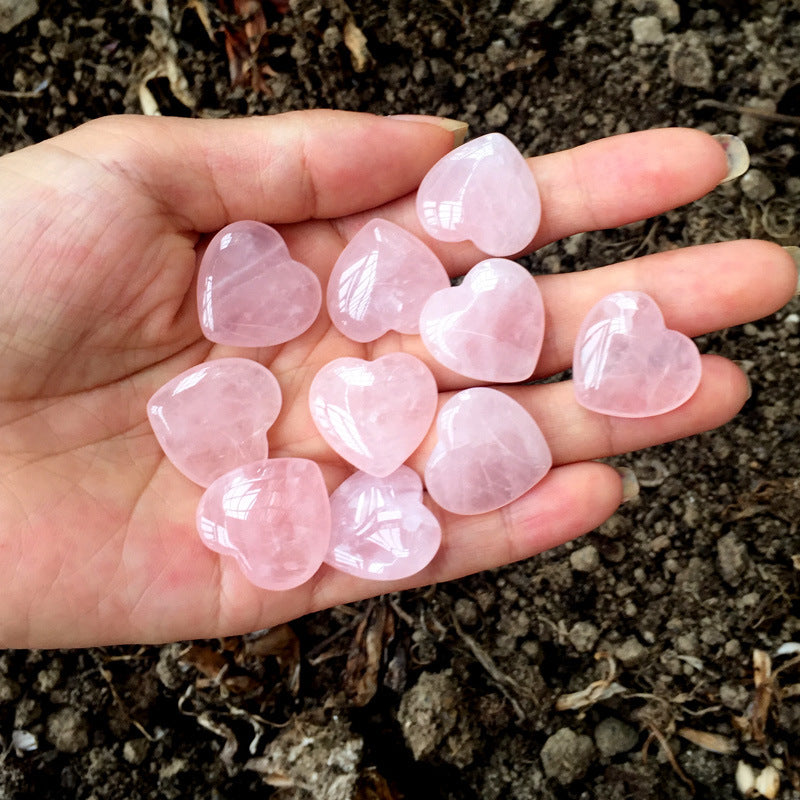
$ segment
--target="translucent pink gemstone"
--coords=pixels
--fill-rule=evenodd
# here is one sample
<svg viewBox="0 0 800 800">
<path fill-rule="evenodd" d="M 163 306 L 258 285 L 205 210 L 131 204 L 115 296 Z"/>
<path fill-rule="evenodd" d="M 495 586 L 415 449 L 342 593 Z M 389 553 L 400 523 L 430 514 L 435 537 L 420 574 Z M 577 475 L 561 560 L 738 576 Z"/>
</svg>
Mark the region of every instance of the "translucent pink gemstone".
<svg viewBox="0 0 800 800">
<path fill-rule="evenodd" d="M 309 268 L 292 259 L 280 234 L 268 225 L 254 221 L 239 221 L 226 226 L 210 242 L 199 267 L 197 291 L 199 316 L 203 334 L 210 340 L 218 343 L 248 347 L 275 345 L 291 340 L 309 328 L 318 315 L 321 305 L 321 288 L 318 278 Z"/>
<path fill-rule="evenodd" d="M 270 371 L 258 363 L 244 358 L 224 358 L 201 364 L 182 373 L 160 388 L 148 401 L 147 410 L 150 423 L 163 450 L 174 466 L 191 480 L 206 487 L 223 474 L 235 468 L 268 456 L 267 431 L 277 418 L 281 405 L 281 392 L 277 381 Z"/>
<path fill-rule="evenodd" d="M 500 391 L 483 387 L 458 392 L 443 406 L 437 419 L 438 441 L 425 468 L 425 485 L 432 498 L 444 509 L 459 514 L 479 514 L 499 508 L 516 499 L 542 479 L 551 468 L 552 458 L 548 446 L 537 424 L 522 406 Z"/>
<path fill-rule="evenodd" d="M 333 269 L 327 291 L 327 306 L 332 322 L 344 335 L 357 342 L 373 341 L 391 329 L 406 334 L 416 334 L 419 330 L 419 317 L 423 304 L 432 293 L 451 285 L 446 271 L 434 253 L 414 235 L 395 224 L 381 219 L 372 219 L 356 234 L 342 252 Z"/>
<path fill-rule="evenodd" d="M 437 361 L 462 375 L 487 382 L 515 382 L 530 378 L 540 355 L 544 333 L 544 309 L 541 294 L 532 276 L 516 262 L 495 258 L 483 261 L 472 268 L 460 286 L 444 289 L 431 296 L 423 308 L 420 320 L 420 332 L 424 344 Z"/>
<path fill-rule="evenodd" d="M 337 569 L 357 577 L 379 580 L 396 580 L 416 574 L 432 560 L 441 543 L 441 529 L 436 517 L 422 504 L 422 482 L 410 467 L 401 466 L 398 470 L 382 479 L 359 471 L 343 482 L 331 496 L 332 535 L 326 562 Z"/>
<path fill-rule="evenodd" d="M 309 404 L 313 420 L 324 439 L 341 456 L 359 469 L 377 477 L 384 477 L 395 471 L 418 447 L 429 430 L 436 409 L 438 392 L 435 380 L 429 369 L 418 359 L 408 354 L 392 353 L 372 361 L 350 358 L 339 358 L 326 365 L 317 373 L 310 387 Z"/>
<path fill-rule="evenodd" d="M 625 417 L 643 417 L 661 414 L 680 406 L 694 394 L 701 379 L 701 360 L 696 346 L 690 338 L 679 332 L 666 328 L 660 310 L 652 298 L 641 292 L 623 291 L 606 296 L 591 309 L 581 326 L 575 345 L 573 367 L 573 382 L 577 401 L 588 409 L 612 416 Z"/>
<path fill-rule="evenodd" d="M 526 161 L 509 139 L 498 133 L 492 133 L 466 143 L 440 159 L 423 179 L 417 193 L 417 214 L 426 232 L 436 239 L 449 242 L 470 240 L 487 255 L 506 256 L 520 252 L 532 241 L 540 223 L 541 203 L 538 188 Z"/>
<path fill-rule="evenodd" d="M 329 499 L 320 469 L 315 462 L 297 457 L 264 460 L 245 465 L 222 476 L 207 489 L 199 503 L 196 519 L 198 531 L 204 544 L 215 552 L 234 557 L 244 575 L 254 584 L 265 589 L 284 590 L 299 586 L 311 577 L 322 563 L 329 545 L 331 524 Z"/>
</svg>

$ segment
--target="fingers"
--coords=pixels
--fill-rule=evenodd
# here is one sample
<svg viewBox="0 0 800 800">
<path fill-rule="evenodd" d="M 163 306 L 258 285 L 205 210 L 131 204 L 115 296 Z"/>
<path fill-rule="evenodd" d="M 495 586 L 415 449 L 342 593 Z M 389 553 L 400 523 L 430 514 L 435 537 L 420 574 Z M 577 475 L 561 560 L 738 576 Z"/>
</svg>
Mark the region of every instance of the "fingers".
<svg viewBox="0 0 800 800">
<path fill-rule="evenodd" d="M 608 416 L 588 410 L 576 403 L 572 381 L 532 386 L 497 387 L 525 407 L 540 427 L 551 451 L 554 466 L 602 458 L 637 450 L 710 430 L 728 422 L 741 408 L 749 396 L 749 388 L 746 376 L 733 362 L 718 356 L 702 356 L 702 377 L 697 391 L 686 403 L 671 412 L 647 418 L 631 419 Z M 437 439 L 437 433 L 434 425 L 425 441 L 407 463 L 422 474 Z M 442 404 L 452 396 L 444 393 L 439 399 Z"/>
<path fill-rule="evenodd" d="M 570 274 L 537 277 L 546 308 L 545 339 L 536 372 L 538 376 L 551 375 L 571 366 L 575 339 L 582 320 L 594 304 L 603 296 L 621 290 L 642 291 L 652 296 L 663 313 L 666 326 L 693 337 L 767 316 L 785 305 L 793 295 L 797 286 L 797 267 L 784 248 L 764 241 L 744 240 L 695 247 L 661 253 L 600 269 Z"/>
<path fill-rule="evenodd" d="M 60 138 L 61 145 L 101 160 L 105 168 L 137 183 L 161 202 L 166 211 L 184 223 L 185 228 L 210 233 L 235 220 L 250 219 L 278 223 L 345 215 L 376 206 L 414 190 L 430 167 L 454 145 L 453 133 L 437 125 L 338 111 L 303 111 L 265 117 L 229 120 L 197 120 L 144 117 L 109 117 L 90 123 Z"/>
<path fill-rule="evenodd" d="M 528 251 L 575 233 L 614 227 L 652 216 L 688 203 L 711 191 L 725 177 L 727 166 L 724 151 L 711 136 L 697 130 L 675 128 L 644 131 L 607 138 L 556 153 L 531 158 L 528 162 L 539 187 L 542 203 L 542 222 Z M 485 256 L 470 243 L 448 245 L 431 239 L 423 233 L 416 215 L 413 198 L 403 198 L 383 207 L 340 222 L 340 233 L 349 240 L 370 217 L 381 216 L 396 222 L 422 238 L 439 256 L 452 276 L 462 274 Z"/>
<path fill-rule="evenodd" d="M 783 248 L 763 241 L 745 240 L 734 242 L 699 246 L 648 256 L 599 269 L 535 278 L 543 296 L 546 317 L 543 347 L 534 377 L 541 378 L 570 368 L 576 335 L 582 321 L 592 306 L 606 294 L 623 290 L 642 291 L 652 296 L 663 312 L 666 325 L 690 336 L 696 336 L 763 317 L 783 306 L 792 297 L 797 285 L 797 270 L 793 260 Z M 377 342 L 374 351 L 375 357 L 400 348 L 424 360 L 433 371 L 442 390 L 455 390 L 478 384 L 436 364 L 418 337 L 389 334 Z"/>
</svg>

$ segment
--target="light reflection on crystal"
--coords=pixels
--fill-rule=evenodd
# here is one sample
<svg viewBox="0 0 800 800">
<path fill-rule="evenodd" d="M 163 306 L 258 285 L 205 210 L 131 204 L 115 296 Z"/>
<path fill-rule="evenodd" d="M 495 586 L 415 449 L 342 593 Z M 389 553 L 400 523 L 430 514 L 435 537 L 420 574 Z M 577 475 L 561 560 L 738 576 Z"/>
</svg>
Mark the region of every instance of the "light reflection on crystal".
<svg viewBox="0 0 800 800">
<path fill-rule="evenodd" d="M 322 368 L 312 382 L 309 393 L 309 406 L 312 418 L 321 435 L 336 452 L 356 467 L 374 475 L 385 476 L 396 470 L 420 444 L 428 431 L 436 409 L 438 392 L 435 380 L 429 369 L 418 359 L 408 354 L 392 353 L 371 362 L 353 358 L 336 359 Z"/>
<path fill-rule="evenodd" d="M 340 570 L 359 577 L 381 580 L 397 580 L 417 573 L 429 563 L 440 546 L 441 529 L 435 517 L 422 503 L 422 484 L 418 475 L 408 467 L 404 466 L 382 479 L 359 472 L 347 479 L 331 496 L 332 534 L 326 562 Z"/>
</svg>

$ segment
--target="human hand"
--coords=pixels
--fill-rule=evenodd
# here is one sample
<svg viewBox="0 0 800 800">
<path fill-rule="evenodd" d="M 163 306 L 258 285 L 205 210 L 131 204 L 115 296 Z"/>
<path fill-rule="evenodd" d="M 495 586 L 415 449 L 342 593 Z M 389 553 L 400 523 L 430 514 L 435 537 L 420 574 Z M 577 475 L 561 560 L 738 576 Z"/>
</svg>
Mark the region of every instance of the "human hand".
<svg viewBox="0 0 800 800">
<path fill-rule="evenodd" d="M 0 647 L 56 647 L 208 637 L 259 629 L 322 608 L 383 592 L 445 580 L 522 559 L 593 529 L 615 511 L 623 495 L 617 471 L 592 460 L 708 430 L 729 420 L 747 399 L 747 379 L 733 363 L 704 355 L 701 387 L 685 406 L 658 417 L 634 420 L 604 417 L 577 406 L 569 382 L 505 389 L 536 418 L 553 452 L 554 468 L 535 488 L 509 506 L 489 514 L 465 518 L 437 510 L 443 529 L 443 548 L 425 571 L 394 585 L 360 580 L 324 566 L 307 584 L 287 592 L 269 592 L 250 585 L 233 561 L 206 550 L 194 529 L 194 511 L 203 490 L 183 477 L 164 457 L 146 420 L 146 399 L 167 380 L 202 361 L 235 354 L 254 358 L 270 368 L 282 386 L 283 410 L 269 433 L 271 455 L 308 457 L 321 464 L 330 491 L 352 471 L 318 436 L 307 407 L 308 386 L 320 366 L 339 356 L 371 358 L 400 349 L 425 359 L 438 379 L 442 402 L 454 391 L 474 384 L 433 363 L 417 337 L 389 333 L 373 345 L 349 342 L 331 326 L 324 310 L 306 334 L 282 346 L 247 351 L 215 345 L 202 338 L 196 314 L 194 281 L 198 252 L 213 232 L 236 219 L 257 219 L 277 226 L 295 258 L 313 268 L 324 283 L 345 241 L 371 216 L 384 216 L 419 234 L 412 193 L 430 166 L 452 146 L 452 134 L 433 124 L 323 111 L 230 121 L 110 117 L 0 159 L 0 227 L 4 238 L 0 317 L 0 581 L 5 588 L 0 619 Z M 693 336 L 767 315 L 788 301 L 798 283 L 795 265 L 781 248 L 763 242 L 743 241 L 668 252 L 586 272 L 538 277 L 547 313 L 545 339 L 536 378 L 568 368 L 579 322 L 599 297 L 622 288 L 646 291 L 659 303 L 668 326 Z M 529 161 L 542 193 L 543 221 L 532 247 L 581 231 L 617 226 L 687 203 L 712 189 L 725 176 L 725 154 L 712 138 L 692 130 L 656 130 L 609 139 Z M 462 274 L 482 257 L 471 245 L 431 243 L 452 276 Z M 433 431 L 409 462 L 420 473 L 436 439 Z"/>
</svg>

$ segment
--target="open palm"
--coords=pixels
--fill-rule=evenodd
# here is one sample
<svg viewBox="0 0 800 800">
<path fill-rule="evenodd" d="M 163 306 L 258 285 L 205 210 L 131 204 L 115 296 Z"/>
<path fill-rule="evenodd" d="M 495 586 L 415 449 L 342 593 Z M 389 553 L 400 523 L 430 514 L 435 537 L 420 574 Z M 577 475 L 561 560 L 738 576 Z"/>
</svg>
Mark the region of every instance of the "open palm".
<svg viewBox="0 0 800 800">
<path fill-rule="evenodd" d="M 212 636 L 258 629 L 320 608 L 388 590 L 444 580 L 528 556 L 594 528 L 614 511 L 621 499 L 620 475 L 595 459 L 706 430 L 730 419 L 747 397 L 746 379 L 733 363 L 706 355 L 701 387 L 689 403 L 674 412 L 645 420 L 608 419 L 576 406 L 569 382 L 506 389 L 534 414 L 551 447 L 555 468 L 539 485 L 511 505 L 491 514 L 464 518 L 438 511 L 444 532 L 442 550 L 427 569 L 402 583 L 387 585 L 356 579 L 324 566 L 308 584 L 287 592 L 266 592 L 247 583 L 232 560 L 203 548 L 194 528 L 194 510 L 202 491 L 166 461 L 146 420 L 145 403 L 154 390 L 186 368 L 219 356 L 244 355 L 269 366 L 281 385 L 284 409 L 270 432 L 270 455 L 308 457 L 320 463 L 331 490 L 352 471 L 318 436 L 307 409 L 307 388 L 320 366 L 339 356 L 370 358 L 399 349 L 423 357 L 437 377 L 442 399 L 471 383 L 430 361 L 417 337 L 388 334 L 372 345 L 351 343 L 331 326 L 325 312 L 302 337 L 279 347 L 245 351 L 213 345 L 202 338 L 196 316 L 194 280 L 198 255 L 210 234 L 236 219 L 256 219 L 278 226 L 295 258 L 311 266 L 324 283 L 346 240 L 372 215 L 391 219 L 418 233 L 412 194 L 427 169 L 452 146 L 452 135 L 437 125 L 338 112 L 305 112 L 229 122 L 110 117 L 0 159 L 0 229 L 3 233 L 0 321 L 0 584 L 4 586 L 0 646 L 70 646 L 129 641 L 146 642 Z M 695 335 L 762 316 L 781 306 L 793 293 L 798 275 L 785 251 L 764 242 L 738 242 L 676 251 L 581 273 L 539 278 L 547 312 L 545 340 L 537 377 L 568 368 L 575 335 L 583 315 L 598 298 L 617 289 L 642 289 L 658 300 L 669 326 Z M 713 188 L 725 173 L 725 154 L 709 136 L 689 130 L 661 130 L 622 136 L 530 161 L 543 199 L 543 222 L 532 248 L 574 232 L 624 224 L 690 201 Z M 462 274 L 482 257 L 471 245 L 433 245 L 452 275 Z M 431 434 L 408 463 L 420 471 L 434 443 Z"/>
</svg>

